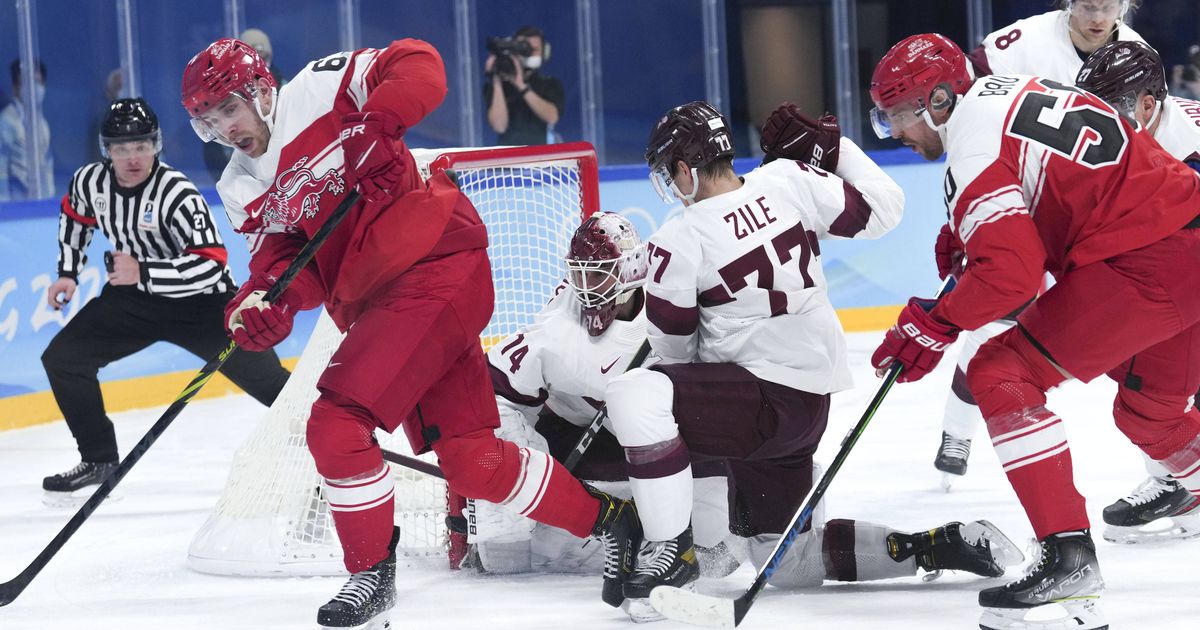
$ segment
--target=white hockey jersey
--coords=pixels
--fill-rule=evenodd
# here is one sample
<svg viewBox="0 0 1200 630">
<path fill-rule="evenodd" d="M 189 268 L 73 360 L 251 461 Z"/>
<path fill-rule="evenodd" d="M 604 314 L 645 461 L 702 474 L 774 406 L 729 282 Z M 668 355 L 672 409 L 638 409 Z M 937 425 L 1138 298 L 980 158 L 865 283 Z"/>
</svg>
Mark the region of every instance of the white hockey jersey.
<svg viewBox="0 0 1200 630">
<path fill-rule="evenodd" d="M 581 318 L 581 305 L 564 283 L 554 297 L 530 324 L 492 347 L 488 354 L 501 415 L 520 413 L 531 423 L 543 406 L 574 425 L 587 426 L 603 403 L 608 380 L 623 373 L 646 337 L 645 308 L 631 321 L 615 320 L 602 336 L 589 336 Z"/>
<path fill-rule="evenodd" d="M 653 350 L 668 362 L 737 363 L 762 379 L 821 395 L 852 387 L 844 334 L 829 297 L 820 261 L 820 238 L 876 238 L 890 231 L 902 217 L 904 192 L 850 140 L 843 138 L 837 175 L 791 160 L 778 160 L 747 173 L 741 188 L 688 206 L 649 239 L 651 269 L 647 285 L 648 334 Z"/>
<path fill-rule="evenodd" d="M 989 34 L 970 56 L 978 74 L 1012 75 L 1017 74 L 1034 75 L 1073 86 L 1084 60 L 1070 39 L 1068 10 L 1057 10 L 1019 20 L 1008 26 Z M 1142 37 L 1127 25 L 1122 23 L 1117 30 L 1117 41 L 1144 41 Z"/>
<path fill-rule="evenodd" d="M 1160 122 L 1154 133 L 1154 138 L 1175 158 L 1188 163 L 1200 162 L 1200 102 L 1176 97 L 1168 97 L 1163 103 Z"/>
</svg>

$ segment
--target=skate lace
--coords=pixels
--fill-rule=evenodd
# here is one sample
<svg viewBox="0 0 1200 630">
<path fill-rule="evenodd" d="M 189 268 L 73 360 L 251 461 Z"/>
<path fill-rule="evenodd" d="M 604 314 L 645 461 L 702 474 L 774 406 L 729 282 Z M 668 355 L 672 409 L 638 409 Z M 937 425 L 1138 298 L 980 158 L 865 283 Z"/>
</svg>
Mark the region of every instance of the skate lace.
<svg viewBox="0 0 1200 630">
<path fill-rule="evenodd" d="M 606 578 L 615 578 L 619 575 L 620 559 L 620 552 L 618 543 L 615 536 L 611 532 L 606 532 L 597 537 L 603 546 L 604 560 L 603 576 Z"/>
<path fill-rule="evenodd" d="M 339 592 L 333 599 L 339 601 L 358 607 L 362 606 L 380 586 L 381 580 L 378 572 L 369 570 L 353 574 Z"/>
<path fill-rule="evenodd" d="M 55 475 L 56 477 L 65 478 L 69 478 L 74 477 L 88 470 L 88 469 L 92 464 L 85 462 L 81 462 L 68 471 Z"/>
<path fill-rule="evenodd" d="M 969 457 L 971 440 L 967 439 L 960 439 L 944 434 L 943 437 L 942 450 L 943 454 L 958 459 L 965 459 Z"/>
<path fill-rule="evenodd" d="M 1050 560 L 1051 556 L 1048 543 L 1041 540 L 1033 551 L 1038 555 L 1034 560 L 1024 576 L 1019 580 L 1008 586 L 1014 590 L 1020 590 L 1041 579 L 1039 573 L 1046 567 Z"/>
<path fill-rule="evenodd" d="M 1129 495 L 1123 498 L 1124 501 L 1132 506 L 1139 506 L 1150 502 L 1158 498 L 1165 493 L 1173 490 L 1171 483 L 1163 480 L 1158 477 L 1151 477 L 1144 482 Z"/>
<path fill-rule="evenodd" d="M 674 540 L 659 542 L 652 542 L 639 553 L 637 573 L 655 576 L 665 574 L 674 561 L 678 551 L 678 543 Z"/>
</svg>

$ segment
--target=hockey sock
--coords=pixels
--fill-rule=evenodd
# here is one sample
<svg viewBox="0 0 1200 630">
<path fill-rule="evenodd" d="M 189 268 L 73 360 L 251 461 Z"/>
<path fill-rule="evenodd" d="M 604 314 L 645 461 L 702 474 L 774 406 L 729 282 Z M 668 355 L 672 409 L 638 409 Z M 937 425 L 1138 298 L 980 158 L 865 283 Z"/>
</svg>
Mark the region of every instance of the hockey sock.
<svg viewBox="0 0 1200 630">
<path fill-rule="evenodd" d="M 951 436 L 958 439 L 972 439 L 983 420 L 979 409 L 969 391 L 966 384 L 966 375 L 960 366 L 955 371 L 950 392 L 947 397 L 943 420 L 943 429 Z"/>
<path fill-rule="evenodd" d="M 917 567 L 915 557 L 909 557 L 898 561 L 889 556 L 886 540 L 889 535 L 898 531 L 878 524 L 845 519 L 835 519 L 826 523 L 823 534 L 822 551 L 827 579 L 839 581 L 864 581 L 916 575 Z"/>
<path fill-rule="evenodd" d="M 388 464 L 382 463 L 379 468 L 368 473 L 350 478 L 325 480 L 325 491 L 344 554 L 344 562 L 348 571 L 353 574 L 367 569 L 389 555 L 388 544 L 393 534 L 394 504 L 394 484 Z"/>
<path fill-rule="evenodd" d="M 1197 435 L 1181 448 L 1160 462 L 1172 472 L 1172 476 L 1195 497 L 1200 501 L 1200 435 Z"/>
</svg>

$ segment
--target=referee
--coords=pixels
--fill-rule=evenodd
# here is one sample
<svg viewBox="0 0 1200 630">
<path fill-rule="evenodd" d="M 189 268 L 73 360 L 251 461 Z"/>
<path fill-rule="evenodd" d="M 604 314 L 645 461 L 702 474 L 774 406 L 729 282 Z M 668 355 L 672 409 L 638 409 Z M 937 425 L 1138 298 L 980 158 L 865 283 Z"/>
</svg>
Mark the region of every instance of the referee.
<svg viewBox="0 0 1200 630">
<path fill-rule="evenodd" d="M 113 424 L 106 414 L 97 375 L 100 368 L 163 340 L 208 360 L 229 343 L 224 330 L 224 308 L 237 287 L 227 264 L 227 254 L 205 200 L 184 174 L 160 161 L 161 137 L 157 117 L 143 98 L 114 100 L 103 123 L 99 138 L 103 160 L 78 168 L 60 205 L 58 279 L 48 288 L 47 301 L 59 311 L 74 295 L 86 250 L 97 226 L 114 246 L 106 286 L 97 298 L 87 303 L 52 340 L 41 357 L 55 398 L 77 443 L 82 462 L 70 470 L 44 478 L 45 501 L 52 505 L 74 503 L 71 492 L 101 483 L 116 466 L 119 458 Z M 273 402 L 290 375 L 272 350 L 259 353 L 242 351 L 232 355 L 220 371 L 265 406 Z"/>
</svg>

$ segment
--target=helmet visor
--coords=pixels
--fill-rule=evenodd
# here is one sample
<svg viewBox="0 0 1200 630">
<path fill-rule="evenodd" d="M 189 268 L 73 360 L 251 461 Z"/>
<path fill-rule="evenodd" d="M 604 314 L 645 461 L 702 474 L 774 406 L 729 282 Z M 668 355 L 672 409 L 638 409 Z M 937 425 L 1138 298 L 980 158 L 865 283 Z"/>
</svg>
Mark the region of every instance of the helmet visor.
<svg viewBox="0 0 1200 630">
<path fill-rule="evenodd" d="M 141 136 L 116 138 L 106 138 L 102 136 L 100 140 L 101 155 L 106 159 L 119 159 L 137 157 L 149 155 L 156 155 L 162 151 L 161 132 L 156 130 L 155 132 Z"/>
<path fill-rule="evenodd" d="M 248 97 L 240 91 L 235 91 L 218 104 L 190 119 L 193 130 L 205 143 L 214 141 L 233 148 L 234 144 L 221 130 L 229 128 L 230 123 L 237 121 L 244 116 L 243 107 L 254 107 Z"/>
<path fill-rule="evenodd" d="M 1071 16 L 1079 20 L 1103 22 L 1114 22 L 1122 17 L 1128 9 L 1128 0 L 1075 0 L 1070 3 L 1069 11 Z"/>
<path fill-rule="evenodd" d="M 893 138 L 918 123 L 922 122 L 921 114 L 925 108 L 912 104 L 900 104 L 889 108 L 874 107 L 870 111 L 869 117 L 873 128 L 878 138 L 883 139 Z"/>
<path fill-rule="evenodd" d="M 674 194 L 673 178 L 667 170 L 666 165 L 660 165 L 651 169 L 650 179 L 657 194 L 664 203 L 673 203 L 677 200 Z"/>
</svg>

